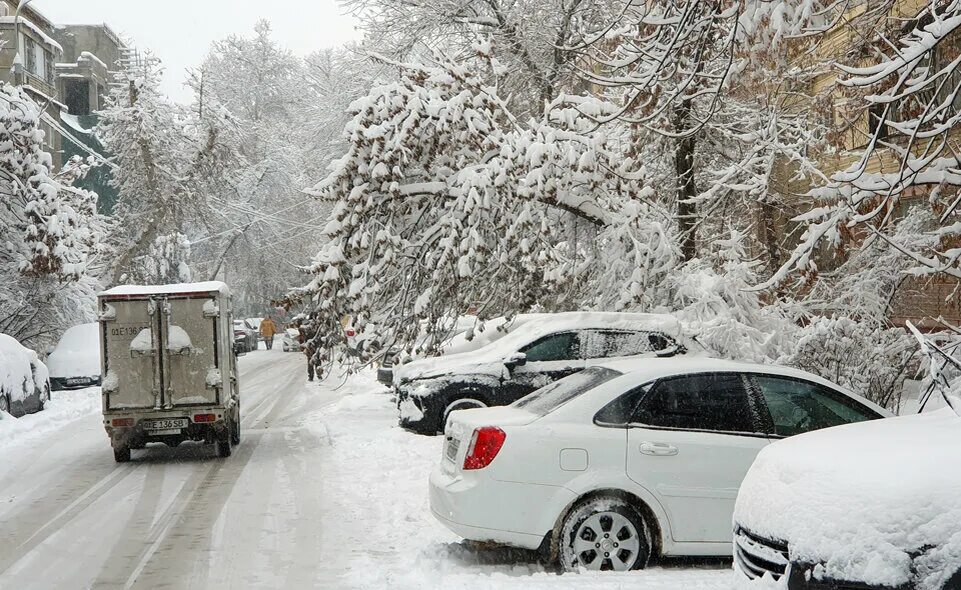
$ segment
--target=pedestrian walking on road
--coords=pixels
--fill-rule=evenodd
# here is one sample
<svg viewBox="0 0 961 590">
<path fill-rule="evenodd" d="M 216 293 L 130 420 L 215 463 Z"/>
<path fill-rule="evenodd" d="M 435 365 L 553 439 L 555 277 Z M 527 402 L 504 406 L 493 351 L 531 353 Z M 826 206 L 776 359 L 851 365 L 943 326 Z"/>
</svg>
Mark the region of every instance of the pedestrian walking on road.
<svg viewBox="0 0 961 590">
<path fill-rule="evenodd" d="M 264 339 L 267 350 L 271 350 L 272 348 L 274 337 L 277 332 L 277 326 L 269 316 L 260 323 L 260 334 Z"/>
</svg>

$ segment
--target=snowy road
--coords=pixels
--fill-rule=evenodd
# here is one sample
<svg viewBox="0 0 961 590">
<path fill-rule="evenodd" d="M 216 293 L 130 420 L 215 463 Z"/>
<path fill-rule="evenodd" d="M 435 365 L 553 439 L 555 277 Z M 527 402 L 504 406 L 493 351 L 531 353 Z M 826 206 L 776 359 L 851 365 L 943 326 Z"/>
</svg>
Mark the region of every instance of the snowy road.
<svg viewBox="0 0 961 590">
<path fill-rule="evenodd" d="M 684 567 L 668 564 L 628 575 L 548 575 L 528 554 L 469 547 L 434 521 L 427 511 L 426 474 L 440 452 L 440 439 L 411 435 L 396 428 L 389 398 L 368 374 L 316 384 L 306 384 L 302 355 L 260 350 L 241 358 L 243 442 L 228 460 L 217 459 L 212 448 L 196 444 L 171 450 L 159 444 L 135 452 L 133 463 L 116 465 L 100 422 L 98 389 L 61 394 L 46 412 L 17 421 L 15 433 L 0 423 L 0 588 L 278 588 L 566 588 L 729 589 L 729 565 L 709 562 Z"/>
</svg>

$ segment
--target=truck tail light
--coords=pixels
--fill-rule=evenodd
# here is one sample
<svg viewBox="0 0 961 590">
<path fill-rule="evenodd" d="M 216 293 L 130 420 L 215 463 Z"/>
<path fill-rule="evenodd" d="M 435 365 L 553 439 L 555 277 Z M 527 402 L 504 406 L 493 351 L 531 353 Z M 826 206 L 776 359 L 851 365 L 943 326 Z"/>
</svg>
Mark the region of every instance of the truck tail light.
<svg viewBox="0 0 961 590">
<path fill-rule="evenodd" d="M 211 413 L 204 414 L 198 414 L 194 415 L 193 420 L 196 423 L 203 423 L 214 422 L 216 419 L 216 415 Z"/>
<path fill-rule="evenodd" d="M 116 418 L 112 420 L 112 427 L 133 427 L 136 421 L 132 418 Z"/>
<path fill-rule="evenodd" d="M 506 439 L 506 435 L 504 431 L 496 427 L 483 427 L 474 430 L 464 461 L 464 470 L 473 470 L 485 468 L 493 461 L 501 449 Z"/>
</svg>

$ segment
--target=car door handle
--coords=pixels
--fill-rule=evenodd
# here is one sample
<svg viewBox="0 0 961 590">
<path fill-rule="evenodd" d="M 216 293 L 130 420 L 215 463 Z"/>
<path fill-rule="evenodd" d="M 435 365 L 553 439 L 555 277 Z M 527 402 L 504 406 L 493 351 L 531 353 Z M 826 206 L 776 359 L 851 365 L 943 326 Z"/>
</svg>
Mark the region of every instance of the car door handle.
<svg viewBox="0 0 961 590">
<path fill-rule="evenodd" d="M 670 444 L 657 442 L 642 442 L 639 446 L 639 451 L 643 454 L 655 456 L 673 456 L 678 454 L 678 448 Z"/>
</svg>

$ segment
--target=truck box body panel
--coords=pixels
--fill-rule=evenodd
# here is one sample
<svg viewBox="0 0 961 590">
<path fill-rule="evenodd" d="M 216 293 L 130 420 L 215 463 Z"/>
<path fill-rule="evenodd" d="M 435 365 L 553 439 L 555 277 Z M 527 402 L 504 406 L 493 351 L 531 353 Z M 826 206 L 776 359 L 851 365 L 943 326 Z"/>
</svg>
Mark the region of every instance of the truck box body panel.
<svg viewBox="0 0 961 590">
<path fill-rule="evenodd" d="M 163 365 L 164 369 L 164 403 L 175 406 L 219 403 L 217 385 L 223 382 L 218 361 L 217 348 L 220 338 L 216 318 L 204 318 L 204 307 L 216 304 L 213 298 L 187 298 L 169 299 L 165 321 L 160 322 L 164 335 Z"/>
<path fill-rule="evenodd" d="M 103 368 L 105 397 L 105 409 L 153 408 L 157 402 L 158 385 L 157 381 L 158 357 L 147 350 L 135 350 L 134 341 L 153 337 L 152 318 L 149 312 L 149 300 L 134 300 L 111 302 L 114 319 L 102 323 Z"/>
</svg>

